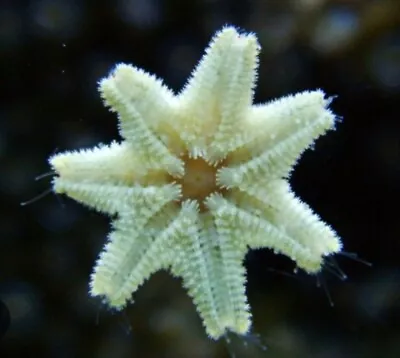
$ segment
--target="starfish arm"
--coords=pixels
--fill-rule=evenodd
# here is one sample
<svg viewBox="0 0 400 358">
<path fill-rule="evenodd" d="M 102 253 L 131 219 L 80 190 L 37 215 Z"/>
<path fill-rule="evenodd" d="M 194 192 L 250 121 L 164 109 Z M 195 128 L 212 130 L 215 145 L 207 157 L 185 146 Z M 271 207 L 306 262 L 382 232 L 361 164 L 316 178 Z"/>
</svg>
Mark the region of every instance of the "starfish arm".
<svg viewBox="0 0 400 358">
<path fill-rule="evenodd" d="M 212 283 L 215 279 L 216 272 L 215 267 L 216 260 L 215 259 L 216 254 L 214 250 L 210 250 L 210 242 L 215 235 L 207 237 L 201 232 L 198 221 L 193 221 L 190 231 L 187 234 L 185 239 L 181 241 L 176 253 L 176 258 L 171 266 L 171 272 L 174 276 L 181 277 L 183 281 L 183 286 L 187 289 L 189 296 L 191 296 L 198 312 L 201 318 L 207 333 L 211 337 L 216 338 L 222 334 L 224 330 L 221 323 L 218 303 L 215 298 Z M 195 217 L 193 212 L 191 216 Z M 209 231 L 210 235 L 213 232 Z"/>
<path fill-rule="evenodd" d="M 183 175 L 183 162 L 176 157 L 176 153 L 171 152 L 170 147 L 179 147 L 179 138 L 169 123 L 173 121 L 175 115 L 173 95 L 159 80 L 141 70 L 127 64 L 118 64 L 110 76 L 100 81 L 99 89 L 106 105 L 119 114 L 121 135 L 126 139 L 145 160 L 145 166 L 149 168 L 166 169 L 170 174 Z"/>
<path fill-rule="evenodd" d="M 264 218 L 260 214 L 247 209 L 243 203 L 239 205 L 224 198 L 219 196 L 215 196 L 208 201 L 208 205 L 213 214 L 230 225 L 233 229 L 235 239 L 242 244 L 248 245 L 251 249 L 266 248 L 272 249 L 276 253 L 281 253 L 292 259 L 300 267 L 310 272 L 309 268 L 320 268 L 321 258 L 313 255 L 309 248 L 304 246 L 286 232 L 284 228 L 273 223 Z"/>
<path fill-rule="evenodd" d="M 248 123 L 250 130 L 257 131 L 258 135 L 254 134 L 255 140 L 246 144 L 242 149 L 231 154 L 230 164 L 218 172 L 218 180 L 221 185 L 228 188 L 236 187 L 244 190 L 247 186 L 252 185 L 257 180 L 268 178 L 273 179 L 284 177 L 288 177 L 298 158 L 318 137 L 334 127 L 335 119 L 334 115 L 326 108 L 331 100 L 325 99 L 323 91 L 315 91 L 311 92 L 305 92 L 284 98 L 262 106 L 256 106 L 250 111 Z"/>
<path fill-rule="evenodd" d="M 76 151 L 65 152 L 53 155 L 49 160 L 50 165 L 57 175 L 54 179 L 55 188 L 56 192 L 60 192 L 56 182 L 60 179 L 76 182 L 83 182 L 87 181 L 100 183 L 129 185 L 141 180 L 147 175 L 147 171 L 143 166 L 143 158 L 137 155 L 129 144 L 112 142 L 110 145 L 101 145 L 92 149 L 87 149 Z"/>
<path fill-rule="evenodd" d="M 127 281 L 127 278 L 135 269 L 142 256 L 149 250 L 152 240 L 151 235 L 142 234 L 140 230 L 130 230 L 125 228 L 114 231 L 109 234 L 108 241 L 96 262 L 93 272 L 90 279 L 90 292 L 91 296 L 99 296 L 103 297 L 109 306 L 119 309 L 123 308 L 133 292 L 133 287 L 131 292 L 121 296 L 121 289 Z M 119 226 L 117 221 L 114 226 Z M 146 278 L 142 275 L 143 282 Z"/>
<path fill-rule="evenodd" d="M 226 239 L 220 238 L 211 215 L 202 215 L 201 220 L 197 225 L 192 225 L 192 233 L 181 243 L 178 258 L 171 267 L 172 274 L 183 278 L 183 283 L 194 302 L 208 334 L 212 338 L 217 339 L 229 330 L 241 334 L 247 333 L 250 325 L 248 306 L 244 294 L 245 275 L 242 263 L 244 255 L 237 253 L 229 244 Z"/>
<path fill-rule="evenodd" d="M 103 296 L 112 307 L 119 309 L 123 308 L 140 285 L 152 274 L 161 269 L 167 269 L 175 259 L 174 247 L 171 243 L 189 229 L 188 221 L 183 210 L 178 214 L 176 205 L 162 209 L 156 219 L 154 216 L 141 218 L 124 215 L 122 219 L 117 222 L 116 230 L 112 233 L 109 241 L 100 255 L 91 278 L 90 289 L 91 296 Z"/>
<path fill-rule="evenodd" d="M 234 27 L 226 27 L 215 36 L 205 54 L 179 97 L 180 101 L 180 106 L 191 120 L 186 123 L 181 134 L 182 138 L 187 143 L 192 156 L 204 155 L 206 151 L 210 151 L 210 156 L 215 157 L 222 151 L 226 155 L 223 144 L 233 133 L 237 134 L 237 125 L 242 121 L 243 115 L 252 102 L 257 67 L 259 47 L 256 37 L 252 34 L 239 34 Z M 206 148 L 210 135 L 215 134 L 211 148 Z"/>
<path fill-rule="evenodd" d="M 284 180 L 277 180 L 270 183 L 266 190 L 269 192 L 267 199 L 270 205 L 268 216 L 269 221 L 276 226 L 280 226 L 284 229 L 288 236 L 292 237 L 301 245 L 309 250 L 316 262 L 320 261 L 319 267 L 315 266 L 301 267 L 310 273 L 320 270 L 324 257 L 339 252 L 342 247 L 340 239 L 330 226 L 323 222 L 318 215 L 314 213 L 308 205 L 295 196 L 290 187 L 288 182 Z"/>
<path fill-rule="evenodd" d="M 230 330 L 238 334 L 246 334 L 250 328 L 251 320 L 250 308 L 247 302 L 246 291 L 246 272 L 243 264 L 245 256 L 247 252 L 247 245 L 242 239 L 242 233 L 236 229 L 236 224 L 215 212 L 211 211 L 217 233 L 217 242 L 220 255 L 218 259 L 220 282 L 216 282 L 216 287 L 220 287 L 220 294 L 225 300 L 224 307 L 231 309 L 227 316 L 231 319 L 226 326 Z M 212 195 L 207 203 L 211 203 L 217 195 Z"/>
<path fill-rule="evenodd" d="M 221 93 L 219 114 L 220 120 L 208 153 L 208 159 L 212 162 L 216 162 L 224 158 L 231 151 L 243 145 L 247 142 L 248 134 L 244 120 L 245 115 L 252 103 L 258 65 L 258 61 L 259 45 L 255 36 L 251 34 L 244 36 L 239 34 L 231 49 L 232 53 L 227 59 L 225 65 L 227 70 L 222 73 L 226 75 L 226 78 L 220 77 L 225 89 Z"/>
<path fill-rule="evenodd" d="M 140 185 L 130 185 L 132 186 L 107 184 L 92 182 L 79 182 L 57 178 L 54 184 L 54 190 L 60 193 L 64 193 L 77 201 L 95 209 L 100 212 L 106 213 L 111 215 L 119 213 L 130 212 L 133 216 L 145 208 L 151 208 L 152 212 L 166 204 L 167 202 L 179 200 L 181 194 L 180 187 L 175 184 L 167 184 L 159 186 L 151 185 L 144 187 Z"/>
</svg>

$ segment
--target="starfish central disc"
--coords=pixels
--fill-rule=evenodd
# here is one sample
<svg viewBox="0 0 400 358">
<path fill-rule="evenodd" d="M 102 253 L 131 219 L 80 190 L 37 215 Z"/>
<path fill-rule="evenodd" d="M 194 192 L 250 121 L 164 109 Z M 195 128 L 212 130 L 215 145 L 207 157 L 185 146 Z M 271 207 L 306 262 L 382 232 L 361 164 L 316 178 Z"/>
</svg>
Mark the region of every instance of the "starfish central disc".
<svg viewBox="0 0 400 358">
<path fill-rule="evenodd" d="M 211 193 L 218 192 L 222 192 L 222 188 L 217 185 L 216 174 L 221 165 L 215 166 L 209 164 L 202 158 L 191 158 L 186 155 L 182 158 L 185 164 L 185 170 L 184 175 L 176 180 L 177 183 L 181 185 L 182 201 L 189 199 L 198 201 L 201 211 L 205 210 L 204 201 Z"/>
</svg>

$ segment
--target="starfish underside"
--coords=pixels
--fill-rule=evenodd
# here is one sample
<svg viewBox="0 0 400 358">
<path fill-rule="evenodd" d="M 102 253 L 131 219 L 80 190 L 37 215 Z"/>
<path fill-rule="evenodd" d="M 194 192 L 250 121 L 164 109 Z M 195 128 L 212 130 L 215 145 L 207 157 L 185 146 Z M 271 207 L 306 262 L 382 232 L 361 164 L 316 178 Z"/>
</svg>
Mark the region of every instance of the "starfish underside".
<svg viewBox="0 0 400 358">
<path fill-rule="evenodd" d="M 251 319 L 245 289 L 246 278 L 243 260 L 249 248 L 268 248 L 288 256 L 301 268 L 310 273 L 319 272 L 325 256 L 340 251 L 341 244 L 334 231 L 292 193 L 287 179 L 300 154 L 319 136 L 334 127 L 335 116 L 327 109 L 329 101 L 320 90 L 304 92 L 260 105 L 253 105 L 253 90 L 256 78 L 259 46 L 254 34 L 240 34 L 232 27 L 226 27 L 215 36 L 200 63 L 179 95 L 175 95 L 153 76 L 130 65 L 118 64 L 108 77 L 100 81 L 99 88 L 105 104 L 118 114 L 122 141 L 100 146 L 93 149 L 58 154 L 49 159 L 57 175 L 54 179 L 54 190 L 114 217 L 113 229 L 95 267 L 90 284 L 90 295 L 104 297 L 109 305 L 116 308 L 124 307 L 138 287 L 154 272 L 164 269 L 181 278 L 196 306 L 209 336 L 216 339 L 228 331 L 244 334 L 250 329 Z"/>
</svg>

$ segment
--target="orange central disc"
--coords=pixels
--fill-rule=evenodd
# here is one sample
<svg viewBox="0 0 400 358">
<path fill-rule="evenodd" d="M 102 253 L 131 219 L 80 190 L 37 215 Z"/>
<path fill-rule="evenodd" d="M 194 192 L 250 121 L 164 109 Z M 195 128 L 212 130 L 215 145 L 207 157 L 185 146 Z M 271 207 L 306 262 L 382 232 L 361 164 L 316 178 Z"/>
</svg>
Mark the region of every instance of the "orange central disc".
<svg viewBox="0 0 400 358">
<path fill-rule="evenodd" d="M 183 199 L 191 198 L 192 199 L 196 199 L 202 201 L 210 194 L 216 190 L 217 190 L 216 178 L 216 174 L 217 168 L 210 165 L 204 160 L 200 158 L 194 159 L 189 158 L 185 158 L 185 173 L 181 180 L 182 189 L 182 193 Z"/>
<path fill-rule="evenodd" d="M 181 200 L 189 199 L 198 201 L 201 211 L 205 211 L 204 201 L 211 193 L 222 190 L 218 186 L 216 180 L 216 174 L 221 165 L 215 166 L 211 165 L 201 158 L 190 158 L 185 155 L 182 159 L 185 164 L 185 174 L 180 178 L 174 180 L 181 185 L 182 196 Z"/>
</svg>

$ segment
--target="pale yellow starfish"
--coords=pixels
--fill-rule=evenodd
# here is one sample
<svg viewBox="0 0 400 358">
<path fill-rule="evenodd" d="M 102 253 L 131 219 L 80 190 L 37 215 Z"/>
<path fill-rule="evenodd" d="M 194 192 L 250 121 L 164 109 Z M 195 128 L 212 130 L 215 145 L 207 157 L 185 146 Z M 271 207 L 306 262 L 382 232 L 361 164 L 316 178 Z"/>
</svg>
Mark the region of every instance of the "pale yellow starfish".
<svg viewBox="0 0 400 358">
<path fill-rule="evenodd" d="M 216 339 L 228 331 L 244 334 L 250 329 L 251 319 L 245 291 L 246 276 L 243 261 L 249 248 L 268 248 L 289 256 L 299 267 L 310 273 L 319 272 L 326 256 L 341 250 L 341 243 L 335 232 L 292 193 L 287 179 L 300 154 L 319 136 L 334 126 L 335 117 L 327 108 L 329 101 L 320 90 L 300 93 L 261 105 L 252 105 L 257 69 L 259 45 L 254 34 L 239 34 L 233 27 L 225 27 L 217 34 L 182 92 L 176 96 L 157 79 L 140 69 L 124 64 L 118 64 L 110 76 L 100 81 L 100 91 L 106 105 L 119 115 L 122 142 L 99 146 L 93 149 L 62 153 L 51 157 L 50 162 L 57 175 L 54 179 L 54 192 L 65 194 L 104 213 L 116 216 L 108 242 L 98 260 L 91 278 L 90 293 L 94 296 L 103 296 L 109 305 L 116 308 L 124 307 L 138 287 L 153 273 L 164 268 L 182 279 L 199 312 L 209 336 Z"/>
</svg>

